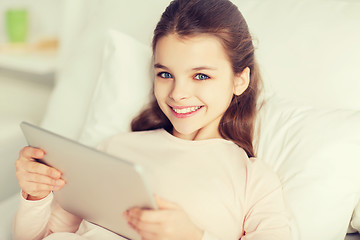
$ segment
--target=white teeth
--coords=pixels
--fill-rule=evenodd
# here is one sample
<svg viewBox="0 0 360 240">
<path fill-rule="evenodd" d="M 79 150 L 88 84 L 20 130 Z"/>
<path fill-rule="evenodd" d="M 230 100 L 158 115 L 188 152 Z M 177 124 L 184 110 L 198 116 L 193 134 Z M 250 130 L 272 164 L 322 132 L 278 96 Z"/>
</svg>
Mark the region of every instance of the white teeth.
<svg viewBox="0 0 360 240">
<path fill-rule="evenodd" d="M 172 108 L 176 113 L 180 113 L 181 114 L 193 112 L 199 109 L 200 108 L 202 107 L 200 106 L 196 106 L 198 107 L 192 107 L 180 109 Z"/>
</svg>

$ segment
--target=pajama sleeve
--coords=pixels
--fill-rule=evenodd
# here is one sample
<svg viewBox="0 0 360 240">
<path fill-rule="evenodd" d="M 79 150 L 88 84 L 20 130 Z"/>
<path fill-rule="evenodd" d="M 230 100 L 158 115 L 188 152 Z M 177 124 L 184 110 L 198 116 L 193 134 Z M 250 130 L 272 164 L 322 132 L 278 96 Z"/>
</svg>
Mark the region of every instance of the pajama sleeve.
<svg viewBox="0 0 360 240">
<path fill-rule="evenodd" d="M 255 163 L 259 160 L 256 160 L 247 170 L 248 175 L 246 189 L 247 187 L 246 196 L 246 213 L 244 221 L 244 230 L 245 234 L 240 240 L 257 240 L 261 239 L 274 240 L 292 240 L 290 229 L 290 215 L 285 203 L 281 184 L 276 174 L 271 171 L 266 165 L 259 163 Z"/>
<path fill-rule="evenodd" d="M 78 217 L 71 214 L 62 209 L 54 200 L 53 194 L 51 193 L 43 199 L 36 201 L 25 200 L 26 194 L 22 193 L 18 209 L 14 219 L 13 228 L 13 239 L 18 240 L 40 240 L 54 232 L 75 232 L 78 228 L 82 220 Z"/>
</svg>

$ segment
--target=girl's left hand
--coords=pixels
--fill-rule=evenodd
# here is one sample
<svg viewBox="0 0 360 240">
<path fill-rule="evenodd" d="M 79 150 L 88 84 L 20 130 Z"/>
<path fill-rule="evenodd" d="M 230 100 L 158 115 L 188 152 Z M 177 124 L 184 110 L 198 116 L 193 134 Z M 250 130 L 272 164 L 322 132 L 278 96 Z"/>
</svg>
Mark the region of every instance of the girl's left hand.
<svg viewBox="0 0 360 240">
<path fill-rule="evenodd" d="M 141 236 L 143 240 L 186 240 L 184 239 L 193 240 L 201 240 L 203 233 L 203 231 L 196 226 L 181 207 L 175 203 L 168 201 L 157 196 L 155 198 L 159 210 L 148 210 L 137 208 L 133 208 L 125 212 L 124 215 L 131 227 L 137 231 Z"/>
</svg>

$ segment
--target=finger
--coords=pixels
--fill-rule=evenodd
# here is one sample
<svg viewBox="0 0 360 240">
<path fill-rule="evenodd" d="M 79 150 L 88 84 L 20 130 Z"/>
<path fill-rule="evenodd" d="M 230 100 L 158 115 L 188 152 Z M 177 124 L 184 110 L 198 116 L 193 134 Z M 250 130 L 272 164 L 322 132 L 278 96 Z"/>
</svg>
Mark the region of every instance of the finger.
<svg viewBox="0 0 360 240">
<path fill-rule="evenodd" d="M 158 234 L 162 231 L 162 225 L 158 223 L 151 223 L 139 222 L 135 225 L 134 225 L 131 223 L 130 223 L 137 232 L 139 232 L 142 237 L 148 236 L 146 237 L 155 236 Z"/>
<path fill-rule="evenodd" d="M 25 192 L 29 193 L 35 191 L 44 191 L 59 190 L 64 186 L 66 182 L 62 179 L 53 179 L 43 175 L 30 173 L 29 172 L 21 171 L 17 171 L 16 174 L 20 186 Z M 39 185 L 39 189 L 38 189 L 36 185 Z"/>
<path fill-rule="evenodd" d="M 155 199 L 157 205 L 159 209 L 181 209 L 181 207 L 177 204 L 173 202 L 167 200 L 156 195 L 155 196 L 154 195 Z"/>
<path fill-rule="evenodd" d="M 151 222 L 147 221 L 147 219 L 144 220 L 143 221 L 139 215 L 129 214 L 128 216 L 126 212 L 125 214 L 124 214 L 127 220 L 129 225 L 136 231 L 144 238 L 145 236 L 149 237 L 152 236 L 160 231 L 161 231 L 161 224 L 156 221 L 155 222 Z M 137 209 L 133 212 L 136 213 Z"/>
<path fill-rule="evenodd" d="M 152 223 L 158 223 L 162 221 L 163 218 L 164 220 L 163 214 L 158 210 L 146 210 L 138 208 L 132 208 L 126 212 L 126 216 L 129 222 L 130 222 L 135 225 L 139 222 Z"/>
<path fill-rule="evenodd" d="M 27 171 L 27 172 L 40 174 L 48 176 L 53 178 L 58 179 L 61 177 L 62 173 L 58 170 L 54 168 L 47 166 L 44 164 L 37 162 L 24 162 L 23 165 L 23 169 Z"/>
<path fill-rule="evenodd" d="M 35 183 L 33 182 L 24 182 L 20 183 L 20 186 L 23 191 L 31 195 L 36 196 L 45 192 L 48 192 L 55 191 L 59 190 L 59 187 L 51 185 Z"/>
<path fill-rule="evenodd" d="M 32 173 L 28 173 L 26 174 L 25 175 L 25 181 L 26 179 L 29 183 L 30 182 L 49 185 L 54 186 L 62 187 L 65 185 L 65 181 L 62 179 L 56 179 L 49 177 L 45 175 L 38 174 Z"/>
<path fill-rule="evenodd" d="M 32 161 L 35 159 L 42 159 L 44 156 L 45 152 L 39 148 L 25 147 L 20 151 L 20 155 L 19 158 L 15 163 L 17 169 L 21 169 L 21 168 L 27 171 L 38 173 L 45 175 L 48 175 L 55 178 L 60 178 L 62 174 L 61 172 L 56 169 L 50 167 L 38 162 Z"/>
<path fill-rule="evenodd" d="M 44 157 L 45 153 L 44 151 L 38 148 L 28 147 L 24 147 L 20 152 L 20 157 L 23 157 L 28 159 L 31 158 L 38 159 L 42 159 Z"/>
</svg>

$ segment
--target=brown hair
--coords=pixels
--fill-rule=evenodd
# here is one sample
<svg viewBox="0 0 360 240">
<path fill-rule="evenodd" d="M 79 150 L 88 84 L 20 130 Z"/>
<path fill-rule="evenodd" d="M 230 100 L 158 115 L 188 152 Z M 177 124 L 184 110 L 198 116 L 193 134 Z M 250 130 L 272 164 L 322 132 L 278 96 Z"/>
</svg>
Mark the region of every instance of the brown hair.
<svg viewBox="0 0 360 240">
<path fill-rule="evenodd" d="M 245 150 L 249 157 L 255 157 L 254 148 L 252 143 L 256 113 L 256 104 L 259 92 L 259 86 L 261 79 L 257 64 L 255 60 L 253 43 L 245 20 L 235 5 L 228 0 L 173 0 L 162 15 L 154 31 L 152 46 L 154 53 L 159 39 L 167 35 L 176 33 L 180 37 L 189 37 L 199 34 L 210 34 L 216 37 L 220 40 L 226 51 L 233 68 L 234 73 L 241 73 L 246 67 L 250 67 L 250 81 L 249 86 L 245 92 L 238 96 L 234 95 L 228 108 L 221 119 L 219 126 L 219 132 L 223 138 L 232 141 Z M 132 131 L 152 130 L 153 129 L 163 128 L 171 133 L 173 127 L 171 123 L 160 109 L 154 96 L 149 106 L 134 119 L 131 124 Z"/>
</svg>

